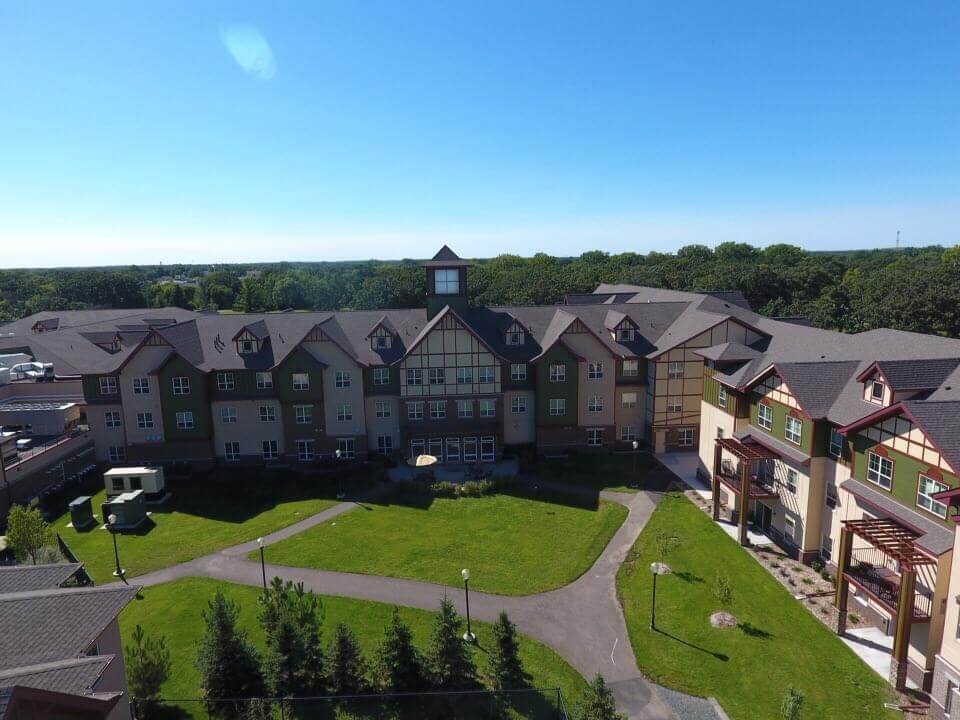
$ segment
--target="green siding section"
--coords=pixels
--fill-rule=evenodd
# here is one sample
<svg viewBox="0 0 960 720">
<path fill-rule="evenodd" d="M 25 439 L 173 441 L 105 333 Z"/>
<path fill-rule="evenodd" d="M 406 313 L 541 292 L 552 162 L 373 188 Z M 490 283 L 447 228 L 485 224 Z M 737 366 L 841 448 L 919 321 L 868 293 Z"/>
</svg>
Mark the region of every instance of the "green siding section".
<svg viewBox="0 0 960 720">
<path fill-rule="evenodd" d="M 579 365 L 576 357 L 560 344 L 556 344 L 535 364 L 537 405 L 537 424 L 542 425 L 572 425 L 577 423 L 578 399 L 578 381 Z M 550 416 L 549 403 L 550 398 L 564 398 L 566 402 L 566 414 L 561 416 Z M 566 382 L 550 382 L 550 366 L 555 364 L 564 364 L 566 368 Z"/>
<path fill-rule="evenodd" d="M 382 386 L 374 384 L 374 366 L 363 369 L 364 387 L 365 395 L 392 395 L 399 396 L 400 392 L 400 369 L 397 367 L 388 367 L 390 383 Z"/>
<path fill-rule="evenodd" d="M 501 363 L 501 384 L 506 388 L 513 389 L 530 388 L 534 387 L 536 380 L 536 367 L 526 362 L 526 380 L 516 381 L 511 379 L 511 367 L 512 363 Z"/>
<path fill-rule="evenodd" d="M 767 430 L 758 424 L 758 408 L 761 403 L 760 395 L 755 395 L 750 407 L 750 424 L 758 430 L 767 434 L 779 440 L 795 446 L 800 450 L 808 455 L 812 454 L 813 446 L 813 424 L 809 419 L 798 417 L 802 424 L 801 437 L 801 442 L 799 446 L 785 438 L 785 423 L 790 409 L 780 403 L 772 402 L 767 403 L 773 410 L 773 421 L 771 430 Z"/>
<path fill-rule="evenodd" d="M 234 391 L 222 391 L 218 389 L 217 371 L 210 372 L 208 378 L 208 387 L 214 400 L 247 399 L 263 397 L 264 398 L 278 397 L 278 379 L 276 370 L 270 372 L 273 378 L 273 387 L 268 389 L 258 389 L 256 385 L 256 372 L 245 370 L 226 371 L 231 372 L 234 378 Z M 313 384 L 313 376 L 311 372 L 311 389 Z"/>
<path fill-rule="evenodd" d="M 727 387 L 727 408 L 720 408 L 719 399 L 719 392 L 721 384 L 712 378 L 717 370 L 705 366 L 703 378 L 703 398 L 706 402 L 719 409 L 723 409 L 728 414 L 733 415 L 735 412 L 737 394 L 731 391 Z"/>
<path fill-rule="evenodd" d="M 121 379 L 116 375 L 112 376 L 117 378 L 118 390 L 116 394 L 112 395 L 101 395 L 99 382 L 101 377 L 111 377 L 110 375 L 83 375 L 81 379 L 83 392 L 85 400 L 90 404 L 105 403 L 120 403 L 121 399 L 119 383 Z"/>
<path fill-rule="evenodd" d="M 162 408 L 164 432 L 167 441 L 208 439 L 211 435 L 211 424 L 210 401 L 206 376 L 175 354 L 159 372 L 158 378 Z M 173 395 L 172 379 L 179 376 L 189 377 L 191 394 L 187 396 Z M 190 430 L 177 429 L 176 412 L 193 411 L 194 428 Z"/>
<path fill-rule="evenodd" d="M 273 373 L 274 392 L 282 403 L 318 403 L 322 401 L 323 395 L 323 366 L 308 352 L 301 347 L 292 352 Z M 306 373 L 309 377 L 309 390 L 293 390 L 293 373 Z M 361 374 L 358 369 L 352 376 L 352 382 L 361 382 Z"/>
<path fill-rule="evenodd" d="M 647 359 L 640 357 L 627 359 L 638 361 L 638 371 L 636 376 L 625 376 L 623 373 L 623 360 L 619 358 L 616 362 L 616 380 L 617 384 L 632 384 L 645 385 L 647 382 Z"/>
</svg>

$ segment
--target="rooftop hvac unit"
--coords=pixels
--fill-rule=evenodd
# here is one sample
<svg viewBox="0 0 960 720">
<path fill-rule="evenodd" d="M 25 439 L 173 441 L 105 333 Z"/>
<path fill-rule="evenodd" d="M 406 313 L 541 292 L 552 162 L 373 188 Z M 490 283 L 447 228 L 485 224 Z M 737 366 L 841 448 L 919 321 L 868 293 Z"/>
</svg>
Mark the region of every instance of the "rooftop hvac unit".
<svg viewBox="0 0 960 720">
<path fill-rule="evenodd" d="M 144 493 L 141 489 L 133 492 L 124 493 L 113 498 L 102 504 L 101 509 L 105 523 L 109 524 L 110 515 L 114 515 L 116 519 L 112 526 L 118 529 L 131 529 L 137 527 L 147 519 Z"/>
</svg>

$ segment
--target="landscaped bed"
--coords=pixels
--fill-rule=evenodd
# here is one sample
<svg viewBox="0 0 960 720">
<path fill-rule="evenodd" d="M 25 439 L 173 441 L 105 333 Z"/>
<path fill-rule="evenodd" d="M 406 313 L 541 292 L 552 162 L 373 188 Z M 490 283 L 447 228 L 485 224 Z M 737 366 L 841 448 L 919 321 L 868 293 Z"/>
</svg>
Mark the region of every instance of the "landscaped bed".
<svg viewBox="0 0 960 720">
<path fill-rule="evenodd" d="M 658 481 L 662 466 L 649 452 L 602 454 L 581 454 L 566 458 L 543 459 L 538 461 L 535 468 L 536 474 L 550 481 L 569 485 L 574 487 L 634 493 L 640 488 L 651 489 L 651 484 Z"/>
<path fill-rule="evenodd" d="M 560 494 L 521 487 L 484 497 L 440 498 L 401 489 L 385 500 L 372 503 L 267 548 L 265 557 L 269 563 L 418 579 L 449 585 L 460 585 L 461 568 L 470 568 L 472 589 L 512 595 L 532 594 L 566 585 L 588 570 L 628 514 L 626 508 L 620 504 L 572 495 Z"/>
<path fill-rule="evenodd" d="M 240 623 L 260 650 L 264 650 L 264 637 L 257 618 L 260 589 L 202 578 L 190 578 L 143 589 L 141 597 L 130 603 L 119 618 L 125 646 L 129 643 L 136 625 L 140 624 L 150 637 L 164 636 L 173 661 L 173 670 L 162 690 L 162 698 L 181 701 L 200 697 L 200 676 L 195 664 L 198 640 L 203 632 L 202 612 L 218 588 L 241 606 Z M 392 606 L 382 603 L 322 595 L 324 611 L 324 641 L 329 643 L 336 625 L 343 621 L 354 630 L 369 660 L 381 640 L 392 612 Z M 520 654 L 531 686 L 539 688 L 560 688 L 568 705 L 579 697 L 585 687 L 584 679 L 555 652 L 535 640 L 521 636 Z M 429 640 L 434 613 L 410 608 L 400 608 L 401 617 L 412 629 L 415 642 L 422 650 Z M 486 667 L 486 653 L 491 644 L 490 625 L 473 621 L 472 628 L 479 640 L 475 661 L 481 673 Z M 200 703 L 181 702 L 176 704 L 185 711 L 198 717 L 207 717 Z"/>
<path fill-rule="evenodd" d="M 895 699 L 891 688 L 792 596 L 777 580 L 682 494 L 666 494 L 618 574 L 618 589 L 626 616 L 629 634 L 641 670 L 651 679 L 666 686 L 701 696 L 715 696 L 732 719 L 778 718 L 780 704 L 791 684 L 806 696 L 803 717 L 840 719 L 899 717 L 883 708 L 884 702 Z M 659 531 L 678 538 L 680 543 L 664 558 L 674 573 L 660 578 L 657 587 L 657 631 L 650 630 L 651 562 L 657 560 L 656 539 Z M 740 622 L 734 629 L 712 628 L 708 617 L 721 608 L 714 592 L 717 571 L 727 576 L 733 594 L 728 609 Z"/>
</svg>

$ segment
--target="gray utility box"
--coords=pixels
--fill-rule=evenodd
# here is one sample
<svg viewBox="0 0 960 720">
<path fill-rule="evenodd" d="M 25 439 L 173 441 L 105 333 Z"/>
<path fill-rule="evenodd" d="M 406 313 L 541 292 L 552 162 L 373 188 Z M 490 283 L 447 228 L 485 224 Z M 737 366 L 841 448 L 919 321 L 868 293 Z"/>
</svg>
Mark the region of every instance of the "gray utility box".
<svg viewBox="0 0 960 720">
<path fill-rule="evenodd" d="M 105 524 L 109 524 L 108 519 L 111 514 L 116 515 L 116 521 L 115 526 L 119 529 L 137 528 L 147 518 L 144 492 L 140 489 L 132 492 L 123 493 L 102 504 L 103 519 Z"/>
<path fill-rule="evenodd" d="M 69 512 L 74 529 L 81 530 L 88 528 L 96 522 L 93 513 L 92 504 L 92 500 L 90 496 L 80 496 L 69 502 Z"/>
</svg>

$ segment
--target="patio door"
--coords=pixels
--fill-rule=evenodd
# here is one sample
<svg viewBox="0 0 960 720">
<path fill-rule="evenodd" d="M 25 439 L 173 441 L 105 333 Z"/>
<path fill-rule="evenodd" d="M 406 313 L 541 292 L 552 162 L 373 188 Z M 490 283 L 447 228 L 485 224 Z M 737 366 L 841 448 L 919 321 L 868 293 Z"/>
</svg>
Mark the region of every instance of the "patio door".
<svg viewBox="0 0 960 720">
<path fill-rule="evenodd" d="M 772 521 L 772 510 L 763 503 L 756 501 L 754 513 L 754 524 L 763 531 L 766 532 L 770 529 Z"/>
<path fill-rule="evenodd" d="M 446 461 L 449 463 L 460 463 L 460 439 L 457 437 L 448 437 L 446 440 Z"/>
</svg>

